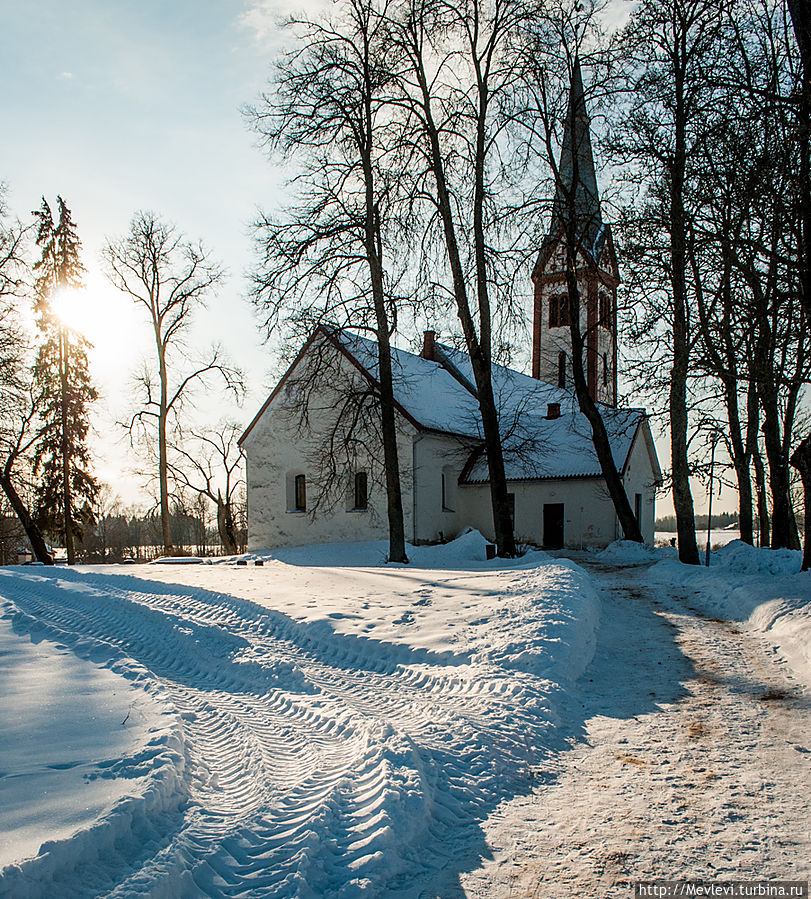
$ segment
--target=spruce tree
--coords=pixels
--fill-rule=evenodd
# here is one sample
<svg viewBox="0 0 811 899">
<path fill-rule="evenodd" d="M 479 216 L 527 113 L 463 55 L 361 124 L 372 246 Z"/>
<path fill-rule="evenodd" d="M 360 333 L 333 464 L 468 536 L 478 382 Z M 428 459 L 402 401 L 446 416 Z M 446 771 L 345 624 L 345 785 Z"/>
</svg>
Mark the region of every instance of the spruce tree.
<svg viewBox="0 0 811 899">
<path fill-rule="evenodd" d="M 87 353 L 89 343 L 82 335 L 69 328 L 54 312 L 53 303 L 59 291 L 81 288 L 81 277 L 84 270 L 79 256 L 81 245 L 70 211 L 62 198 L 58 196 L 58 221 L 54 221 L 50 206 L 43 197 L 41 208 L 33 213 L 37 220 L 37 243 L 43 255 L 33 268 L 37 275 L 34 287 L 37 321 L 42 337 L 34 368 L 34 375 L 41 418 L 41 436 L 35 447 L 34 469 L 38 479 L 35 516 L 45 532 L 64 540 L 68 564 L 75 564 L 75 542 L 83 540 L 84 526 L 92 519 L 91 509 L 99 486 L 89 470 L 91 462 L 87 442 L 89 405 L 98 397 L 89 375 Z"/>
</svg>

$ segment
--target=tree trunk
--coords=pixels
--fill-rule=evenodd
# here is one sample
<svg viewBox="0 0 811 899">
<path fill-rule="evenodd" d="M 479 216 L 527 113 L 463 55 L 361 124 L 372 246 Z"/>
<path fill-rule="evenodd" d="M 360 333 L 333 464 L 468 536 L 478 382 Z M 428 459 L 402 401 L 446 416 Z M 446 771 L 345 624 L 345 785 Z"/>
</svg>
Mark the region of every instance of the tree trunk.
<svg viewBox="0 0 811 899">
<path fill-rule="evenodd" d="M 575 391 L 580 409 L 590 424 L 593 444 L 624 538 L 641 543 L 643 539 L 638 521 L 633 511 L 621 478 L 617 470 L 605 424 L 594 400 L 589 391 L 583 362 L 584 342 L 580 327 L 580 295 L 576 269 L 577 254 L 570 249 L 567 262 L 567 282 L 570 330 L 572 346 L 572 368 Z M 570 248 L 576 248 L 578 242 L 575 227 L 567 227 L 567 242 Z"/>
<path fill-rule="evenodd" d="M 75 565 L 74 534 L 72 507 L 70 448 L 70 443 L 68 431 L 68 397 L 69 379 L 68 374 L 69 356 L 66 330 L 60 326 L 59 333 L 59 353 L 61 434 L 63 513 L 64 535 L 68 565 Z"/>
<path fill-rule="evenodd" d="M 437 207 L 440 215 L 451 274 L 455 301 L 474 375 L 488 465 L 494 533 L 498 556 L 510 558 L 516 556 L 516 549 L 498 416 L 493 392 L 490 347 L 480 342 L 469 305 L 465 272 L 461 260 L 453 215 L 454 207 L 445 174 L 445 164 L 437 129 L 430 112 L 430 94 L 424 71 L 418 69 L 416 73 L 423 98 L 424 123 L 429 145 L 429 162 L 435 182 Z"/>
<path fill-rule="evenodd" d="M 737 384 L 735 380 L 724 378 L 724 388 L 732 451 L 732 459 L 738 485 L 739 505 L 739 527 L 741 540 L 751 545 L 753 544 L 753 501 L 750 462 L 743 437 L 738 400 Z"/>
<path fill-rule="evenodd" d="M 161 527 L 164 555 L 174 555 L 174 548 L 172 539 L 169 503 L 168 472 L 167 429 L 168 407 L 168 377 L 166 367 L 165 353 L 156 332 L 158 343 L 159 371 L 161 396 L 158 423 L 159 462 L 159 479 Z"/>
<path fill-rule="evenodd" d="M 811 569 L 811 435 L 800 443 L 790 459 L 791 465 L 799 471 L 802 480 L 804 496 L 805 519 L 803 545 L 802 572 Z"/>
<path fill-rule="evenodd" d="M 669 402 L 671 437 L 671 462 L 673 499 L 677 523 L 679 561 L 696 565 L 700 563 L 696 535 L 693 499 L 689 482 L 687 386 L 690 352 L 687 287 L 686 283 L 687 251 L 687 234 L 684 201 L 686 162 L 686 117 L 684 107 L 684 72 L 678 69 L 676 73 L 675 152 L 671 170 L 670 223 L 670 271 L 673 306 L 672 362 Z"/>
<path fill-rule="evenodd" d="M 218 493 L 217 500 L 217 518 L 218 532 L 221 544 L 226 555 L 235 555 L 238 551 L 238 543 L 236 533 L 236 529 L 231 506 L 230 501 L 223 501 L 221 494 Z"/>
<path fill-rule="evenodd" d="M 365 117 L 367 141 L 362 150 L 365 187 L 365 248 L 371 283 L 376 326 L 375 330 L 378 355 L 378 375 L 380 387 L 381 425 L 385 473 L 389 543 L 388 562 L 407 563 L 400 469 L 397 441 L 396 418 L 392 372 L 389 319 L 386 308 L 383 272 L 381 222 L 375 195 L 375 172 L 372 155 L 373 122 L 371 108 L 372 89 L 367 66 L 365 73 L 367 84 L 365 95 Z"/>
<path fill-rule="evenodd" d="M 771 547 L 775 549 L 784 548 L 799 548 L 799 541 L 792 515 L 790 495 L 790 476 L 788 460 L 784 451 L 780 433 L 776 397 L 762 395 L 764 413 L 763 430 L 766 453 L 769 465 L 769 481 L 772 503 Z"/>
<path fill-rule="evenodd" d="M 759 546 L 769 546 L 771 541 L 771 519 L 768 505 L 765 472 L 765 467 L 758 447 L 756 448 L 752 456 L 755 473 L 757 503 L 759 523 Z"/>
<path fill-rule="evenodd" d="M 32 547 L 35 558 L 40 562 L 47 565 L 54 565 L 54 560 L 50 553 L 40 530 L 32 518 L 24 502 L 17 492 L 8 474 L 0 472 L 0 484 L 10 504 L 26 534 Z"/>
</svg>

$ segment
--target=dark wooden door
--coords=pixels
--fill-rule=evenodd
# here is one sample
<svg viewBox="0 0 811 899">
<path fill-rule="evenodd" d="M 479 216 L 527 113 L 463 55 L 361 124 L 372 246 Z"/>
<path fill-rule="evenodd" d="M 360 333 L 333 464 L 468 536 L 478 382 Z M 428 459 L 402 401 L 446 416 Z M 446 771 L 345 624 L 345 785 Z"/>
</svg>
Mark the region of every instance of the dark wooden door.
<svg viewBox="0 0 811 899">
<path fill-rule="evenodd" d="M 559 549 L 563 547 L 564 543 L 564 504 L 560 503 L 552 503 L 543 505 L 543 547 L 550 549 Z"/>
</svg>

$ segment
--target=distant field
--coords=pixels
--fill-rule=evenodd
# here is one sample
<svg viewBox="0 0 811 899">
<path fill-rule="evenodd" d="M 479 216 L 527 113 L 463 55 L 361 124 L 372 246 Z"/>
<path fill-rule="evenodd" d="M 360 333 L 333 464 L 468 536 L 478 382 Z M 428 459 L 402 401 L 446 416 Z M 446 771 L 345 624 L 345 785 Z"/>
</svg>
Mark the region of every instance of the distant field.
<svg viewBox="0 0 811 899">
<path fill-rule="evenodd" d="M 725 545 L 732 541 L 740 538 L 739 530 L 736 528 L 731 530 L 723 529 L 712 529 L 711 534 L 711 547 Z M 675 532 L 657 530 L 655 533 L 655 543 L 658 545 L 666 545 L 677 536 Z M 706 530 L 699 530 L 697 534 L 699 546 L 702 548 L 706 547 L 707 535 Z"/>
</svg>

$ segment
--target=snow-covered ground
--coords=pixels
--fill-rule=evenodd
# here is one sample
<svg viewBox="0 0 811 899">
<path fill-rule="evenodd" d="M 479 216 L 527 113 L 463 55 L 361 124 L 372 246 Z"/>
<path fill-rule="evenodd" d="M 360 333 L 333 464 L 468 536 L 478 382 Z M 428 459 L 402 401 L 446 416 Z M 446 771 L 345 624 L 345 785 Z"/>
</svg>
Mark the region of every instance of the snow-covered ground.
<svg viewBox="0 0 811 899">
<path fill-rule="evenodd" d="M 478 896 L 513 896 L 626 895 L 631 877 L 747 872 L 808 876 L 811 843 L 808 833 L 809 729 L 811 575 L 799 575 L 799 554 L 776 554 L 735 543 L 715 553 L 711 569 L 687 569 L 671 552 L 621 544 L 573 561 L 536 552 L 512 563 L 484 560 L 484 540 L 473 532 L 444 547 L 413 548 L 410 566 L 384 566 L 382 544 L 295 548 L 260 558 L 265 564 L 102 566 L 71 569 L 0 568 L 0 868 L 0 896 Z M 767 836 L 768 827 L 783 827 L 781 839 Z"/>
</svg>

